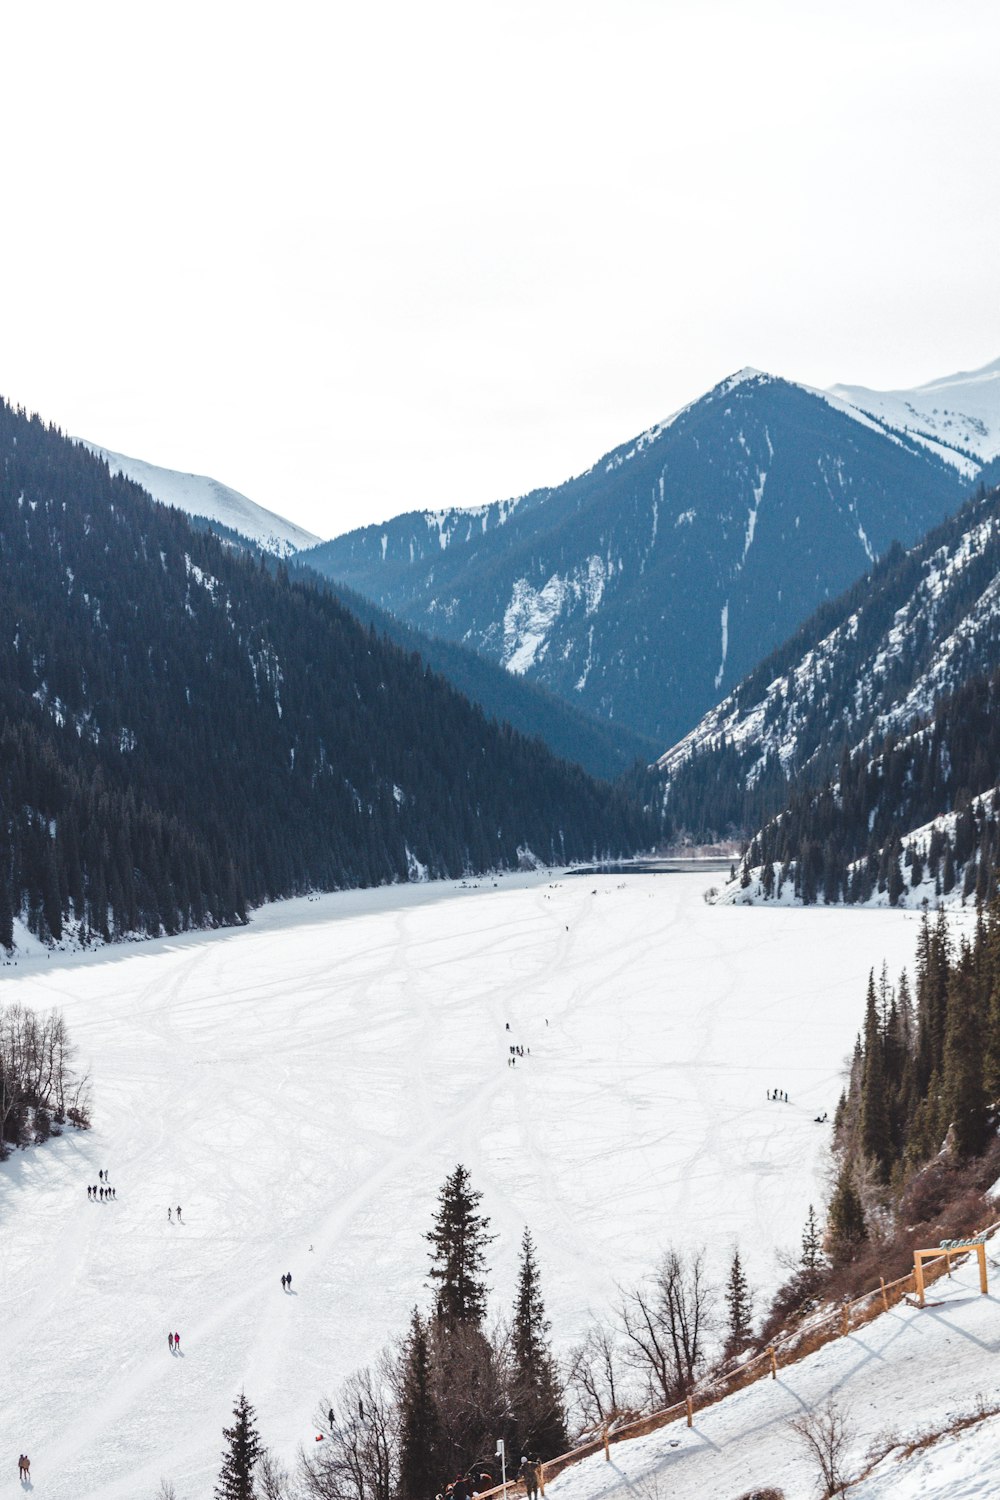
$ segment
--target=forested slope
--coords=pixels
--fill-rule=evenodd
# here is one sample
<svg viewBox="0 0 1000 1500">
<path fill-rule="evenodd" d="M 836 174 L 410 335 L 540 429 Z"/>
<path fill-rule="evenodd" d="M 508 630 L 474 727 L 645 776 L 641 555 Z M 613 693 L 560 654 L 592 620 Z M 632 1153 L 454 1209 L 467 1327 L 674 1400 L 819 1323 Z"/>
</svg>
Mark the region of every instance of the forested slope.
<svg viewBox="0 0 1000 1500">
<path fill-rule="evenodd" d="M 12 918 L 19 913 L 43 936 L 59 937 L 67 921 L 103 938 L 242 919 L 249 904 L 310 888 L 365 884 L 515 864 L 522 845 L 544 858 L 589 857 L 595 849 L 627 849 L 649 841 L 649 823 L 622 796 L 486 717 L 415 658 L 365 630 L 337 601 L 192 528 L 186 516 L 150 502 L 139 488 L 38 420 L 1 404 L 0 429 L 0 941 L 10 944 Z"/>
</svg>

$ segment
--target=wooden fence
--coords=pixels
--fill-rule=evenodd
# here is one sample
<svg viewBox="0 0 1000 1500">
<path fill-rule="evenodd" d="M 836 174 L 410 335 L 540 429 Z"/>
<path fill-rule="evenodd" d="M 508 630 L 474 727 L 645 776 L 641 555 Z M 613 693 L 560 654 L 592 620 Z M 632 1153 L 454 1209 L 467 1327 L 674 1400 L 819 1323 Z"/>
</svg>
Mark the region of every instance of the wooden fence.
<svg viewBox="0 0 1000 1500">
<path fill-rule="evenodd" d="M 919 1290 L 912 1272 L 887 1284 L 881 1277 L 879 1286 L 801 1323 L 737 1369 L 705 1385 L 696 1385 L 690 1395 L 668 1407 L 619 1425 L 606 1426 L 599 1436 L 539 1466 L 540 1489 L 544 1496 L 545 1485 L 569 1466 L 602 1451 L 610 1462 L 609 1445 L 645 1435 L 684 1418 L 690 1427 L 695 1413 L 763 1378 L 777 1379 L 778 1369 L 797 1362 L 835 1338 L 846 1335 L 868 1323 Z M 923 1264 L 923 1283 L 928 1284 L 951 1272 L 954 1258 L 964 1259 L 969 1252 L 957 1251 L 943 1244 L 939 1252 Z M 507 1483 L 479 1493 L 478 1500 L 524 1494 L 524 1484 L 510 1479 Z M 1000 1228 L 1000 1220 L 960 1244 L 969 1245 L 986 1241 Z"/>
</svg>

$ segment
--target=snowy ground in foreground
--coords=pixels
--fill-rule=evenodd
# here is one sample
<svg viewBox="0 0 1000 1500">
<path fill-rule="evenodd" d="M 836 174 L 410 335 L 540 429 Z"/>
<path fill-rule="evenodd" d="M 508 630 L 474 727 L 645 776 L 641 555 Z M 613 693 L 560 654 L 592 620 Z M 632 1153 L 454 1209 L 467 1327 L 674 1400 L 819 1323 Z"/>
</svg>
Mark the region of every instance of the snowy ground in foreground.
<svg viewBox="0 0 1000 1500">
<path fill-rule="evenodd" d="M 752 1488 L 771 1486 L 784 1491 L 787 1500 L 813 1500 L 818 1493 L 815 1464 L 806 1458 L 789 1425 L 793 1419 L 834 1399 L 853 1433 L 844 1464 L 848 1478 L 862 1472 L 873 1444 L 883 1449 L 947 1428 L 956 1418 L 974 1413 L 980 1396 L 988 1406 L 997 1402 L 996 1366 L 1000 1348 L 1000 1310 L 996 1241 L 989 1248 L 991 1292 L 986 1298 L 980 1294 L 976 1261 L 930 1287 L 925 1311 L 902 1304 L 852 1335 L 826 1345 L 814 1355 L 697 1414 L 691 1431 L 682 1420 L 646 1437 L 612 1446 L 610 1464 L 600 1455 L 577 1464 L 545 1489 L 552 1500 L 729 1500 Z M 997 1492 L 996 1476 L 1000 1453 L 1000 1417 L 993 1417 L 908 1458 L 891 1452 L 865 1480 L 848 1491 L 854 1500 L 990 1500 Z"/>
<path fill-rule="evenodd" d="M 453 886 L 400 887 L 281 904 L 258 913 L 250 928 L 67 958 L 33 957 L 3 971 L 1 999 L 62 1008 L 96 1084 L 95 1130 L 18 1154 L 0 1169 L 0 1284 L 3 1290 L 0 1496 L 19 1492 L 9 1455 L 28 1450 L 38 1500 L 144 1500 L 169 1475 L 183 1500 L 208 1498 L 217 1472 L 222 1425 L 241 1386 L 257 1407 L 264 1438 L 286 1458 L 310 1435 L 316 1402 L 405 1323 L 410 1307 L 426 1300 L 426 1230 L 441 1180 L 459 1159 L 468 1164 L 499 1237 L 492 1249 L 497 1304 L 509 1304 L 522 1225 L 535 1233 L 557 1347 L 563 1348 L 671 1243 L 709 1243 L 720 1267 L 735 1236 L 757 1284 L 775 1284 L 774 1245 L 796 1246 L 808 1201 L 818 1199 L 825 1132 L 812 1118 L 836 1105 L 841 1065 L 861 1020 L 867 970 L 887 958 L 893 974 L 912 959 L 918 922 L 902 911 L 735 909 L 704 904 L 710 874 L 616 877 L 513 877 L 469 891 Z M 106 1165 L 119 1194 L 115 1205 L 90 1204 L 84 1189 Z M 510 1039 L 532 1049 L 514 1070 L 506 1065 Z M 183 1355 L 168 1354 L 166 1332 L 181 1331 Z M 790 1105 L 766 1102 L 768 1087 L 788 1089 Z M 167 1224 L 166 1206 L 181 1203 L 185 1224 Z M 291 1297 L 278 1284 L 286 1269 L 295 1277 Z"/>
</svg>

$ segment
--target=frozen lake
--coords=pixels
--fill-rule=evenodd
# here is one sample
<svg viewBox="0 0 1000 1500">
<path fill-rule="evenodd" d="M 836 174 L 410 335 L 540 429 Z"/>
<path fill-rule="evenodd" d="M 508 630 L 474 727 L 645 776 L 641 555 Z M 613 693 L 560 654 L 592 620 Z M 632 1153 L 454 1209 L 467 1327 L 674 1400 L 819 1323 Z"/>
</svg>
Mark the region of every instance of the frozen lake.
<svg viewBox="0 0 1000 1500">
<path fill-rule="evenodd" d="M 257 1408 L 263 1438 L 286 1458 L 311 1437 L 316 1404 L 427 1302 L 425 1239 L 441 1182 L 459 1160 L 468 1166 L 499 1238 L 492 1247 L 494 1303 L 509 1306 L 522 1226 L 534 1232 L 556 1347 L 563 1350 L 614 1302 L 616 1284 L 640 1277 L 666 1244 L 708 1244 L 719 1274 L 735 1239 L 759 1288 L 777 1284 L 774 1247 L 796 1248 L 809 1201 L 821 1206 L 826 1132 L 813 1117 L 836 1107 L 843 1063 L 861 1021 L 868 968 L 911 965 L 918 924 L 912 912 L 708 907 L 702 898 L 712 874 L 565 877 L 525 875 L 461 886 L 400 887 L 282 903 L 257 914 L 249 929 L 159 941 L 95 955 L 36 957 L 2 971 L 2 999 L 63 1010 L 95 1086 L 95 1128 L 19 1154 L 0 1168 L 0 1281 L 3 1285 L 1 1452 L 29 1451 L 37 1500 L 144 1500 L 169 1476 L 182 1500 L 209 1496 L 218 1470 L 222 1426 L 241 1386 Z M 106 1166 L 119 1195 L 116 1204 L 91 1204 L 85 1190 Z M 0 1495 L 20 1493 L 12 1456 L 0 1476 Z M 169 1329 L 182 1332 L 182 1358 L 167 1352 Z M 789 1105 L 767 1102 L 768 1088 L 788 1090 Z M 167 1223 L 167 1206 L 181 1204 L 184 1224 Z M 290 1269 L 295 1295 L 284 1295 L 278 1278 Z M 511 1042 L 531 1052 L 508 1066 Z"/>
</svg>

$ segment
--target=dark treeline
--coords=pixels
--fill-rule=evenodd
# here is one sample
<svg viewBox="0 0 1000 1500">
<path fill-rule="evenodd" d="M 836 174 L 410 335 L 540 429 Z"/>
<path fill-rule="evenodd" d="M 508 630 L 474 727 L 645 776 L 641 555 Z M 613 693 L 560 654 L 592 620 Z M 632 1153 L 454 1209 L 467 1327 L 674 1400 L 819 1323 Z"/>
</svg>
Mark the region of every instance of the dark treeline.
<svg viewBox="0 0 1000 1500">
<path fill-rule="evenodd" d="M 1000 776 L 1000 670 L 986 677 L 977 675 L 937 703 L 932 719 L 901 738 L 892 734 L 841 757 L 837 778 L 820 791 L 796 790 L 784 811 L 753 837 L 744 860 L 744 879 L 759 868 L 761 894 L 768 899 L 790 881 L 802 902 L 863 902 L 884 891 L 895 905 L 906 890 L 932 879 L 936 896 L 947 896 L 956 890 L 983 903 L 993 898 L 1000 843 L 997 820 L 1000 795 L 995 789 Z M 906 842 L 908 833 L 955 809 L 954 825 L 934 828 L 921 849 Z"/>
<path fill-rule="evenodd" d="M 869 976 L 862 1028 L 855 1045 L 847 1083 L 836 1110 L 833 1139 L 834 1185 L 823 1235 L 811 1209 L 803 1240 L 803 1259 L 775 1298 L 761 1335 L 770 1338 L 800 1311 L 811 1311 L 819 1301 L 855 1295 L 911 1270 L 913 1248 L 937 1245 L 942 1238 L 963 1238 L 980 1230 L 996 1214 L 990 1192 L 1000 1169 L 1000 905 L 999 896 L 979 916 L 972 935 L 954 938 L 943 911 L 921 918 L 912 981 L 905 971 L 893 985 L 885 969 Z"/>
<path fill-rule="evenodd" d="M 946 1146 L 961 1160 L 981 1154 L 996 1131 L 1000 1093 L 1000 901 L 979 916 L 973 937 L 952 938 L 944 913 L 922 919 L 917 948 L 913 996 L 905 973 L 894 988 L 884 973 L 879 984 L 870 976 L 863 1029 L 856 1045 L 849 1084 L 836 1113 L 835 1140 L 846 1172 L 862 1165 L 878 1182 L 899 1184 L 911 1171 Z"/>
<path fill-rule="evenodd" d="M 631 850 L 651 842 L 655 831 L 639 805 L 481 713 L 419 660 L 361 626 L 335 599 L 194 528 L 181 513 L 153 504 L 138 487 L 40 421 L 0 403 L 0 943 L 10 945 L 15 914 L 44 938 L 59 939 L 66 924 L 103 939 L 243 920 L 252 903 L 301 892 L 361 885 L 515 866 L 524 845 L 545 861 L 590 856 L 597 850 Z"/>
<path fill-rule="evenodd" d="M 52 1135 L 58 1135 L 66 1122 L 83 1129 L 89 1125 L 89 1079 L 75 1068 L 74 1053 L 62 1015 L 56 1010 L 43 1015 L 19 1005 L 0 1005 L 0 1162 L 6 1159 L 12 1148 L 45 1141 Z"/>
<path fill-rule="evenodd" d="M 325 575 L 309 564 L 311 552 L 291 555 L 283 562 L 289 576 L 333 595 L 354 617 L 409 653 L 418 653 L 423 663 L 491 717 L 531 739 L 538 738 L 558 757 L 580 765 L 590 775 L 610 782 L 630 771 L 638 763 L 645 767 L 662 751 L 662 744 L 619 723 L 603 719 L 560 697 L 529 677 L 509 672 L 498 663 L 461 644 L 418 629 L 362 595 Z M 267 567 L 274 572 L 279 564 L 273 554 L 264 554 L 259 544 L 217 521 L 194 517 L 191 524 L 216 534 L 234 546 L 264 556 Z"/>
</svg>

